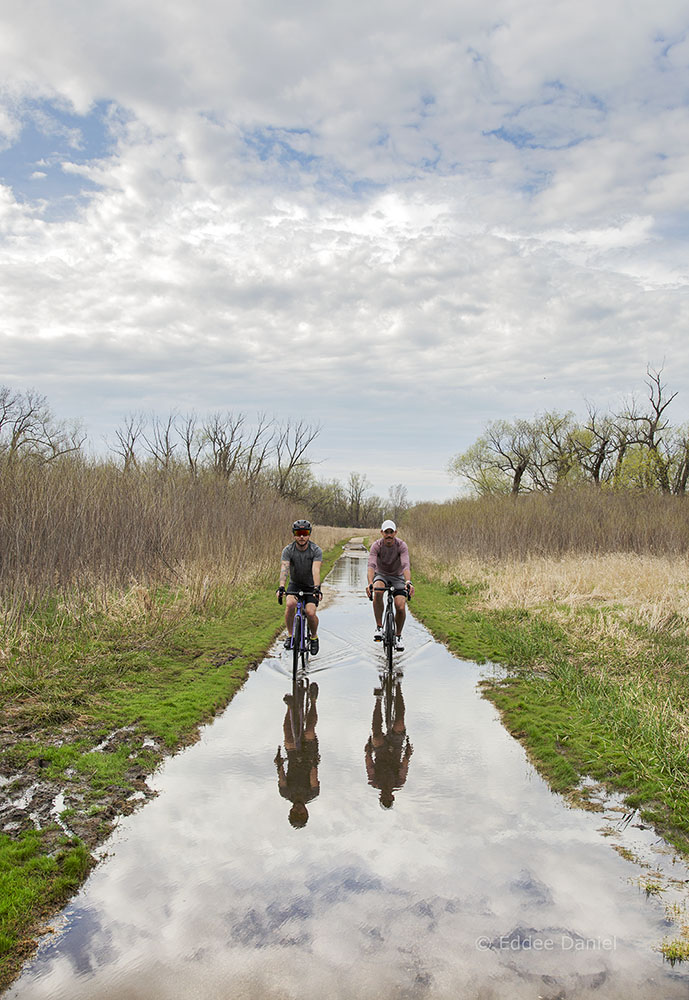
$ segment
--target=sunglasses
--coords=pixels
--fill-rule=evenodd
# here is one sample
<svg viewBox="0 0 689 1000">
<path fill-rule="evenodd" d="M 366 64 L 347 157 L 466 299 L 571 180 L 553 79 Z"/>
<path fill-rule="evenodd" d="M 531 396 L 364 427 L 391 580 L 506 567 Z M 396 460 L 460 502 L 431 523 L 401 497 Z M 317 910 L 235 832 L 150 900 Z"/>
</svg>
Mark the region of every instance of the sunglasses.
<svg viewBox="0 0 689 1000">
<path fill-rule="evenodd" d="M 298 530 L 293 533 L 297 537 L 308 537 L 311 533 L 307 530 Z"/>
<path fill-rule="evenodd" d="M 387 529 L 382 533 L 385 535 L 394 535 L 395 533 L 396 532 L 392 529 Z"/>
</svg>

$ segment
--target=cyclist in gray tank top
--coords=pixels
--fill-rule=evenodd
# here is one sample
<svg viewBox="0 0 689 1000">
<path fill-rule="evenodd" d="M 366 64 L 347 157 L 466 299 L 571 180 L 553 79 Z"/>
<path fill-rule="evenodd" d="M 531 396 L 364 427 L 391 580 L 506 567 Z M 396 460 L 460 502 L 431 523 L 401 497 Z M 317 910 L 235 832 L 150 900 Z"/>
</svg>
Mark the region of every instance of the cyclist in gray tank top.
<svg viewBox="0 0 689 1000">
<path fill-rule="evenodd" d="M 305 592 L 304 602 L 311 640 L 310 645 L 311 655 L 317 655 L 319 648 L 319 642 L 317 634 L 319 622 L 316 610 L 321 595 L 320 578 L 322 559 L 322 549 L 310 540 L 312 526 L 308 520 L 296 520 L 292 527 L 294 541 L 283 549 L 281 557 L 280 578 L 277 592 L 278 600 L 286 594 L 285 622 L 288 634 L 284 647 L 289 648 L 298 599 L 297 595 L 301 591 Z M 289 586 L 285 586 L 289 575 Z"/>
</svg>

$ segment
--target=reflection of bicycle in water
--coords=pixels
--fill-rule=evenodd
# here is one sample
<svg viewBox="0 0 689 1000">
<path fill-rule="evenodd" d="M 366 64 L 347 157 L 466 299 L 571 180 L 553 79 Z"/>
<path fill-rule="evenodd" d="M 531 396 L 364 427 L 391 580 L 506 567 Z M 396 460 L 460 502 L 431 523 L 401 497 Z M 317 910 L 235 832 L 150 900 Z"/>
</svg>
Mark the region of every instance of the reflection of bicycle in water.
<svg viewBox="0 0 689 1000">
<path fill-rule="evenodd" d="M 283 724 L 284 757 L 279 746 L 274 761 L 277 767 L 279 791 L 282 796 L 293 803 L 288 816 L 291 825 L 296 828 L 305 827 L 309 816 L 306 804 L 318 796 L 320 789 L 318 774 L 319 755 L 318 740 L 316 735 L 318 686 L 316 682 L 310 682 L 306 676 L 300 674 L 293 679 L 292 693 L 284 696 L 286 711 Z"/>
<path fill-rule="evenodd" d="M 380 675 L 380 686 L 374 690 L 375 701 L 372 719 L 372 731 L 365 747 L 365 760 L 369 784 L 380 790 L 379 800 L 382 808 L 391 808 L 394 802 L 394 792 L 402 787 L 406 781 L 409 764 L 413 749 L 406 732 L 405 707 L 401 683 L 401 674 L 385 668 Z"/>
</svg>

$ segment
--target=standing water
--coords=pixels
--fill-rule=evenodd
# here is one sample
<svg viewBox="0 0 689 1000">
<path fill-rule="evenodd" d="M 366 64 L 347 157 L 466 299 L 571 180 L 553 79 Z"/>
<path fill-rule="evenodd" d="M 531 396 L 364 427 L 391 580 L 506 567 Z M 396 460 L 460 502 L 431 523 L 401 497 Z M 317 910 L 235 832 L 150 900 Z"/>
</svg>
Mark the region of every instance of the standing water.
<svg viewBox="0 0 689 1000">
<path fill-rule="evenodd" d="M 107 845 L 105 857 L 7 996 L 21 1000 L 217 1000 L 420 998 L 503 1000 L 592 997 L 665 1000 L 689 997 L 689 976 L 682 965 L 671 968 L 655 949 L 671 931 L 662 900 L 640 889 L 640 878 L 650 865 L 682 883 L 689 873 L 651 832 L 622 824 L 618 811 L 602 814 L 573 809 L 547 788 L 476 687 L 484 669 L 456 659 L 413 619 L 407 621 L 397 696 L 397 726 L 387 733 L 379 696 L 382 650 L 373 641 L 372 607 L 365 596 L 365 557 L 342 556 L 325 585 L 329 601 L 321 613 L 321 653 L 310 663 L 310 678 L 318 684 L 312 739 L 303 769 L 305 825 L 290 823 L 294 782 L 285 783 L 285 696 L 291 689 L 289 656 L 278 643 L 221 717 L 203 730 L 200 742 L 169 760 L 154 777 L 159 796 L 138 813 L 123 820 Z M 641 859 L 632 863 L 613 849 L 613 844 Z"/>
</svg>

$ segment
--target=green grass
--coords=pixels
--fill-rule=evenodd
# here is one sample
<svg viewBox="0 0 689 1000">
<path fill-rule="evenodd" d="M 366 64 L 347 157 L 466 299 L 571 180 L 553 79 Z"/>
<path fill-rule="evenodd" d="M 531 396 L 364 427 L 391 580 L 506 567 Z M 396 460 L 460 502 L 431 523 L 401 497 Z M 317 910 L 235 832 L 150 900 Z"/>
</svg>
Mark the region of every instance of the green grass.
<svg viewBox="0 0 689 1000">
<path fill-rule="evenodd" d="M 47 917 L 57 908 L 64 904 L 82 883 L 93 864 L 90 854 L 82 843 L 62 836 L 56 841 L 55 831 L 28 831 L 15 840 L 4 834 L 0 834 L 0 988 L 6 985 L 24 957 L 32 950 L 34 943 L 31 936 L 27 937 L 27 924 L 33 931 L 37 922 Z"/>
<path fill-rule="evenodd" d="M 0 747 L 0 774 L 25 774 L 53 789 L 60 788 L 76 802 L 64 814 L 70 828 L 82 837 L 65 838 L 60 830 L 26 831 L 14 839 L 0 834 L 0 990 L 10 983 L 19 962 L 28 952 L 38 923 L 79 887 L 91 864 L 90 849 L 107 835 L 118 812 L 127 809 L 127 800 L 167 754 L 194 740 L 200 725 L 211 720 L 233 697 L 284 626 L 284 610 L 276 601 L 273 577 L 252 590 L 217 593 L 202 607 L 175 617 L 175 596 L 163 588 L 155 592 L 147 615 L 130 620 L 97 615 L 78 620 L 61 612 L 55 602 L 44 605 L 33 623 L 33 635 L 16 649 L 0 674 L 0 710 L 12 735 Z M 323 576 L 327 573 L 341 552 L 340 543 L 324 553 Z"/>
<path fill-rule="evenodd" d="M 429 629 L 457 655 L 479 662 L 492 661 L 512 668 L 504 679 L 483 681 L 483 693 L 497 705 L 509 730 L 523 742 L 535 764 L 557 792 L 576 795 L 582 776 L 591 776 L 609 788 L 623 792 L 629 805 L 639 809 L 643 818 L 652 824 L 682 852 L 689 854 L 689 763 L 686 728 L 689 699 L 689 638 L 681 627 L 653 629 L 630 620 L 616 608 L 566 608 L 550 605 L 531 610 L 518 609 L 494 611 L 479 608 L 480 589 L 474 584 L 455 581 L 448 585 L 420 577 L 412 608 Z M 614 629 L 593 627 L 594 623 L 614 625 Z"/>
</svg>

